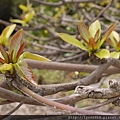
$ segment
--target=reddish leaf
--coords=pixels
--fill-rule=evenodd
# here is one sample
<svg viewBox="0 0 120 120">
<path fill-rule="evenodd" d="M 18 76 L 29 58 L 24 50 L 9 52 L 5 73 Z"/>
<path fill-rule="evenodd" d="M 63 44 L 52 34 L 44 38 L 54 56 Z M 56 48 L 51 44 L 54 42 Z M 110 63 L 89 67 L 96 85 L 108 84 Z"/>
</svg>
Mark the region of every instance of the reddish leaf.
<svg viewBox="0 0 120 120">
<path fill-rule="evenodd" d="M 11 55 L 9 52 L 8 55 L 9 63 L 13 63 L 12 62 L 13 51 L 12 49 Z"/>
<path fill-rule="evenodd" d="M 18 75 L 22 78 L 26 80 L 32 84 L 35 85 L 37 85 L 37 83 L 32 71 L 26 62 L 22 60 L 22 61 L 19 62 L 14 65 L 15 67 L 15 69 Z"/>
<path fill-rule="evenodd" d="M 97 46 L 93 38 L 90 38 L 89 41 L 89 49 L 92 50 L 96 50 Z"/>
<path fill-rule="evenodd" d="M 8 54 L 7 53 L 1 44 L 0 45 L 0 51 L 6 62 L 7 64 L 8 62 Z"/>
<path fill-rule="evenodd" d="M 113 45 L 111 41 L 108 39 L 106 39 L 106 42 L 112 46 Z"/>
<path fill-rule="evenodd" d="M 100 32 L 99 28 L 94 37 L 94 40 L 97 44 L 97 41 L 101 38 L 99 36 Z"/>
<path fill-rule="evenodd" d="M 108 30 L 106 32 L 99 44 L 98 47 L 99 49 L 101 47 L 104 42 L 108 37 L 110 34 L 114 29 L 117 23 L 114 23 L 114 24 L 110 26 Z"/>
<path fill-rule="evenodd" d="M 83 38 L 88 42 L 91 36 L 90 35 L 88 27 L 82 22 L 80 20 L 78 23 L 78 29 L 80 33 L 80 34 L 82 37 Z"/>
<path fill-rule="evenodd" d="M 120 50 L 120 43 L 119 41 L 117 45 L 118 47 Z"/>
<path fill-rule="evenodd" d="M 15 63 L 16 61 L 16 57 L 21 45 L 23 44 L 23 30 L 22 29 L 20 30 L 14 34 L 10 42 L 10 53 L 13 51 L 12 61 Z"/>
<path fill-rule="evenodd" d="M 105 36 L 105 40 L 107 38 L 114 29 L 115 28 L 117 23 L 114 23 L 114 24 L 110 26 L 108 30 L 106 32 L 104 38 Z"/>
<path fill-rule="evenodd" d="M 16 62 L 23 51 L 25 44 L 26 43 L 22 43 L 22 44 L 19 49 L 16 57 Z"/>
<path fill-rule="evenodd" d="M 82 36 L 80 36 L 81 38 L 84 42 L 84 43 L 88 44 L 88 40 L 87 42 Z"/>
<path fill-rule="evenodd" d="M 6 64 L 5 59 L 4 61 L 1 57 L 0 59 L 0 62 L 4 64 L 5 62 Z"/>
</svg>

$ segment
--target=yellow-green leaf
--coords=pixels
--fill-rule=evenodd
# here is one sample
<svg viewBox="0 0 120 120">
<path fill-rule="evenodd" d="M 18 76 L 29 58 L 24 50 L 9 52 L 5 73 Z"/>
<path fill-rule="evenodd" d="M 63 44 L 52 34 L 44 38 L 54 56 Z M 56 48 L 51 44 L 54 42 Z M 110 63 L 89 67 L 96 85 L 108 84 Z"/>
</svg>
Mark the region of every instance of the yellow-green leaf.
<svg viewBox="0 0 120 120">
<path fill-rule="evenodd" d="M 113 42 L 115 37 L 115 39 L 116 39 L 118 43 L 120 41 L 120 37 L 118 33 L 116 31 L 112 31 L 110 35 L 110 38 Z"/>
<path fill-rule="evenodd" d="M 91 37 L 95 38 L 94 37 L 95 35 L 98 30 L 99 30 L 99 34 L 98 37 L 100 37 L 101 31 L 101 26 L 99 21 L 97 20 L 91 24 L 89 28 L 89 30 Z"/>
<path fill-rule="evenodd" d="M 118 59 L 119 59 L 120 55 L 120 52 L 113 51 L 115 52 L 111 52 L 110 56 L 113 58 Z"/>
<path fill-rule="evenodd" d="M 91 38 L 88 27 L 82 22 L 80 20 L 78 23 L 78 29 L 80 33 L 80 34 L 82 37 L 83 38 L 88 42 L 89 42 L 90 36 Z"/>
<path fill-rule="evenodd" d="M 89 50 L 78 40 L 70 35 L 69 35 L 65 33 L 60 33 L 58 34 L 61 38 L 61 39 L 68 43 L 72 44 L 73 45 L 82 49 L 83 50 L 87 50 L 85 51 Z"/>
<path fill-rule="evenodd" d="M 3 46 L 0 44 L 0 49 L 1 53 L 4 58 L 5 62 L 8 63 L 9 62 L 8 58 L 8 54 L 5 50 Z"/>
<path fill-rule="evenodd" d="M 28 7 L 24 5 L 20 4 L 19 7 L 19 8 L 25 12 L 28 12 Z"/>
<path fill-rule="evenodd" d="M 42 56 L 28 52 L 24 52 L 20 57 L 19 60 L 24 59 L 24 58 L 29 59 L 41 61 L 49 62 L 50 60 Z"/>
<path fill-rule="evenodd" d="M 11 34 L 14 30 L 16 26 L 16 24 L 12 24 L 14 25 L 10 25 L 8 26 L 3 30 L 0 38 L 1 40 L 0 39 L 1 44 L 7 46 L 8 44 L 8 40 Z"/>
<path fill-rule="evenodd" d="M 10 22 L 22 24 L 22 26 L 25 26 L 26 22 L 22 20 L 16 19 L 10 19 Z"/>
<path fill-rule="evenodd" d="M 27 22 L 26 23 L 30 21 L 33 17 L 35 14 L 33 10 L 32 12 L 25 14 L 25 16 L 23 17 L 25 17 L 23 21 Z"/>
<path fill-rule="evenodd" d="M 94 53 L 97 57 L 101 59 L 104 58 L 109 58 L 110 57 L 110 53 L 109 50 L 105 49 L 103 49 L 99 52 Z"/>
<path fill-rule="evenodd" d="M 10 71 L 11 75 L 13 72 L 13 64 L 12 63 L 8 64 L 5 63 L 5 64 L 0 65 L 0 71 L 3 73 L 7 73 L 5 72 Z"/>
<path fill-rule="evenodd" d="M 112 45 L 116 50 L 117 48 L 117 44 L 120 40 L 120 36 L 119 35 L 116 31 L 112 31 L 110 35 L 110 40 L 112 41 Z"/>
</svg>

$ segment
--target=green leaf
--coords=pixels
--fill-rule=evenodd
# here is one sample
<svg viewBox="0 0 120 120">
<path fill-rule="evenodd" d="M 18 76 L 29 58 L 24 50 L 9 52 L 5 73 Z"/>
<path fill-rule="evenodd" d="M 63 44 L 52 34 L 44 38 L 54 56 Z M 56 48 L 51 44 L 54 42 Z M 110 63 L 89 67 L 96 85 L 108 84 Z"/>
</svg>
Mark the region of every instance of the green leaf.
<svg viewBox="0 0 120 120">
<path fill-rule="evenodd" d="M 101 59 L 104 58 L 109 58 L 110 57 L 110 53 L 109 50 L 105 49 L 103 49 L 99 52 L 94 53 L 97 57 Z"/>
<path fill-rule="evenodd" d="M 22 60 L 22 61 L 17 62 L 19 63 L 14 64 L 15 69 L 17 73 L 22 79 L 26 80 L 32 84 L 35 85 L 37 85 L 37 82 L 34 76 L 32 71 L 26 62 Z"/>
<path fill-rule="evenodd" d="M 64 41 L 76 46 L 77 47 L 81 48 L 82 50 L 86 50 L 87 51 L 88 50 L 80 41 L 73 37 L 65 33 L 60 33 L 58 34 L 61 38 L 61 39 L 65 40 Z"/>
<path fill-rule="evenodd" d="M 118 43 L 120 41 L 120 37 L 118 33 L 116 31 L 112 31 L 110 35 L 111 42 L 112 41 L 114 41 L 114 37 L 117 41 Z"/>
<path fill-rule="evenodd" d="M 16 24 L 12 24 L 14 25 L 10 25 L 5 28 L 2 32 L 1 37 L 2 40 L 0 40 L 0 43 L 3 45 L 7 46 L 8 44 L 8 40 L 11 34 L 14 30 L 16 26 Z"/>
<path fill-rule="evenodd" d="M 25 21 L 17 19 L 10 19 L 10 22 L 22 24 L 23 26 L 27 23 Z"/>
<path fill-rule="evenodd" d="M 116 50 L 117 48 L 117 44 L 120 40 L 120 36 L 119 35 L 116 31 L 112 31 L 110 35 L 110 40 L 112 41 L 112 45 Z"/>
<path fill-rule="evenodd" d="M 10 44 L 10 48 L 9 52 L 12 53 L 13 50 L 12 62 L 13 60 L 14 64 L 17 60 L 16 57 L 19 50 L 21 46 L 24 42 L 23 41 L 23 30 L 22 29 L 20 30 L 15 33 L 11 39 Z"/>
<path fill-rule="evenodd" d="M 36 60 L 41 61 L 49 62 L 50 60 L 42 56 L 35 54 L 33 54 L 29 52 L 25 52 L 21 55 L 19 60 L 21 60 L 25 58 L 28 59 Z"/>
<path fill-rule="evenodd" d="M 114 23 L 114 24 L 110 26 L 108 30 L 106 32 L 99 44 L 98 47 L 99 49 L 101 47 L 104 42 L 108 37 L 114 29 L 117 23 Z"/>
<path fill-rule="evenodd" d="M 11 75 L 13 72 L 13 64 L 12 63 L 8 64 L 5 63 L 5 64 L 0 65 L 0 71 L 3 73 L 7 73 L 5 72 L 10 71 Z"/>
<path fill-rule="evenodd" d="M 10 62 L 8 60 L 8 54 L 7 53 L 1 44 L 0 45 L 0 51 L 6 63 Z"/>
<path fill-rule="evenodd" d="M 24 5 L 20 4 L 19 7 L 22 11 L 27 12 L 28 12 L 28 7 Z"/>
<path fill-rule="evenodd" d="M 120 52 L 113 51 L 115 52 L 111 52 L 110 56 L 113 58 L 118 59 L 119 59 L 120 55 Z"/>
<path fill-rule="evenodd" d="M 98 38 L 99 36 L 100 38 L 101 30 L 101 26 L 99 21 L 97 20 L 91 24 L 89 28 L 89 30 L 91 37 L 93 37 L 94 38 L 97 31 L 99 30 Z"/>
<path fill-rule="evenodd" d="M 35 14 L 33 10 L 32 12 L 25 14 L 25 19 L 23 21 L 27 22 L 26 23 L 30 21 L 33 17 Z"/>
<path fill-rule="evenodd" d="M 89 42 L 90 37 L 91 37 L 89 32 L 88 29 L 88 28 L 83 22 L 79 21 L 78 24 L 78 29 L 80 33 L 80 34 L 82 37 L 83 38 L 88 42 Z"/>
</svg>

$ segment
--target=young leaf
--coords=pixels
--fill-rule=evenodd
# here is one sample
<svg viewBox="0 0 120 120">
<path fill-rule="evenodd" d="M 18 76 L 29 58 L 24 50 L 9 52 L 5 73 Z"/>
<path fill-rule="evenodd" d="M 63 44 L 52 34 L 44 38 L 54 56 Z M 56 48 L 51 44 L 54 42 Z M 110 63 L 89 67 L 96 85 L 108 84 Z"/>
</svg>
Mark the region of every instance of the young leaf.
<svg viewBox="0 0 120 120">
<path fill-rule="evenodd" d="M 87 41 L 89 41 L 90 37 L 91 37 L 89 32 L 88 29 L 88 28 L 83 22 L 79 21 L 78 24 L 78 29 L 80 33 L 81 36 Z"/>
<path fill-rule="evenodd" d="M 1 44 L 0 45 L 0 51 L 2 55 L 3 56 L 5 61 L 6 61 L 7 64 L 8 62 L 8 56 L 7 52 L 6 52 Z"/>
<path fill-rule="evenodd" d="M 98 28 L 98 30 L 94 36 L 94 40 L 96 43 L 100 40 L 100 36 L 99 33 L 100 35 L 100 30 Z"/>
<path fill-rule="evenodd" d="M 16 62 L 23 51 L 25 44 L 26 43 L 22 43 L 20 47 L 16 56 Z"/>
<path fill-rule="evenodd" d="M 22 60 L 22 61 L 17 62 L 19 63 L 14 64 L 15 69 L 18 75 L 22 78 L 26 80 L 32 84 L 35 85 L 37 85 L 37 83 L 32 71 L 26 62 Z"/>
<path fill-rule="evenodd" d="M 12 61 L 15 62 L 16 62 L 16 57 L 21 45 L 23 44 L 23 30 L 22 29 L 20 30 L 15 33 L 11 39 L 10 44 L 10 51 L 9 52 L 11 53 L 13 51 Z"/>
<path fill-rule="evenodd" d="M 25 16 L 23 17 L 25 17 L 24 21 L 27 23 L 28 22 L 32 19 L 35 14 L 33 10 L 32 12 L 25 14 Z"/>
<path fill-rule="evenodd" d="M 22 11 L 27 12 L 28 12 L 28 7 L 24 5 L 20 4 L 19 7 Z"/>
<path fill-rule="evenodd" d="M 120 41 L 120 37 L 118 33 L 116 31 L 112 31 L 110 35 L 110 38 L 113 43 L 115 41 L 114 38 L 117 40 L 118 43 Z"/>
<path fill-rule="evenodd" d="M 12 63 L 8 64 L 5 63 L 5 64 L 0 65 L 0 71 L 3 73 L 7 73 L 5 72 L 10 71 L 11 75 L 13 72 L 13 67 Z"/>
<path fill-rule="evenodd" d="M 119 59 L 120 55 L 120 52 L 117 52 L 115 51 L 110 54 L 110 55 L 112 58 Z"/>
<path fill-rule="evenodd" d="M 12 24 L 14 25 L 10 25 L 8 26 L 2 31 L 1 38 L 2 39 L 1 44 L 6 46 L 8 42 L 9 41 L 7 41 L 11 34 L 14 30 L 16 26 L 16 24 Z"/>
<path fill-rule="evenodd" d="M 114 29 L 117 23 L 113 23 L 115 24 L 111 25 L 103 37 L 99 44 L 98 48 L 100 48 L 104 42 L 108 37 Z"/>
<path fill-rule="evenodd" d="M 89 28 L 89 30 L 91 37 L 93 37 L 94 38 L 97 31 L 99 30 L 98 38 L 99 36 L 100 38 L 101 30 L 101 26 L 99 21 L 97 20 L 91 24 Z"/>
<path fill-rule="evenodd" d="M 61 37 L 61 39 L 65 40 L 64 41 L 76 46 L 77 47 L 81 48 L 82 50 L 86 50 L 87 52 L 87 48 L 79 41 L 73 37 L 67 34 L 63 33 L 61 33 L 57 34 Z"/>
<path fill-rule="evenodd" d="M 112 42 L 113 43 L 109 45 L 113 46 L 117 51 L 118 47 L 117 45 L 120 40 L 119 34 L 115 31 L 112 31 L 111 35 L 110 33 L 110 39 Z"/>
<path fill-rule="evenodd" d="M 10 19 L 10 22 L 22 24 L 24 26 L 26 24 L 25 21 L 17 19 Z"/>
<path fill-rule="evenodd" d="M 36 60 L 40 61 L 44 61 L 49 62 L 50 60 L 42 56 L 35 54 L 33 54 L 29 52 L 24 52 L 20 57 L 19 61 L 20 60 L 21 60 L 25 58 L 28 59 Z"/>
<path fill-rule="evenodd" d="M 88 46 L 90 51 L 92 50 L 96 50 L 97 46 L 93 38 L 91 38 L 90 37 Z"/>
<path fill-rule="evenodd" d="M 110 53 L 109 50 L 105 49 L 103 49 L 99 52 L 94 53 L 97 57 L 101 59 L 104 58 L 109 58 L 110 57 Z"/>
<path fill-rule="evenodd" d="M 0 59 L 0 63 L 4 63 L 3 64 L 7 62 L 1 58 Z"/>
</svg>

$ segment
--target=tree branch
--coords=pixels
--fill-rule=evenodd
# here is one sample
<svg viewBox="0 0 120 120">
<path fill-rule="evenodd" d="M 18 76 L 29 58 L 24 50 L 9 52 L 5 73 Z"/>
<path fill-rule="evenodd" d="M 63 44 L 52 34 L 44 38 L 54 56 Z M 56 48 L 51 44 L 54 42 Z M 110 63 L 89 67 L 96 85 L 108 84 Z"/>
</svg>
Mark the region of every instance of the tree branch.
<svg viewBox="0 0 120 120">
<path fill-rule="evenodd" d="M 34 0 L 34 2 L 36 2 L 40 4 L 47 5 L 49 6 L 56 7 L 67 4 L 68 3 L 72 3 L 70 4 L 77 3 L 83 3 L 90 2 L 94 2 L 96 0 L 64 0 L 64 2 L 60 1 L 61 2 L 47 2 L 38 0 Z"/>
<path fill-rule="evenodd" d="M 20 90 L 22 92 L 30 97 L 35 100 L 46 105 L 48 105 L 58 109 L 64 110 L 68 111 L 72 113 L 77 113 L 81 114 L 94 115 L 92 114 L 96 115 L 100 115 L 98 114 L 104 115 L 106 114 L 101 112 L 95 112 L 86 110 L 82 110 L 77 108 L 75 108 L 71 106 L 66 105 L 56 102 L 53 101 L 43 97 L 33 92 L 27 88 L 20 84 L 16 81 L 12 81 L 13 86 Z M 110 113 L 105 113 L 107 114 L 108 114 Z"/>
<path fill-rule="evenodd" d="M 90 73 L 94 71 L 94 70 L 98 68 L 98 66 L 96 65 L 91 65 L 77 64 L 66 63 L 52 62 L 42 62 L 34 60 L 30 60 L 26 59 L 26 61 L 29 65 L 30 67 L 40 69 L 45 69 L 49 70 L 47 69 L 58 70 L 71 71 L 86 72 Z M 111 74 L 118 73 L 120 72 L 120 69 L 113 67 L 108 68 L 110 69 L 105 70 L 106 75 L 107 74 Z"/>
</svg>

